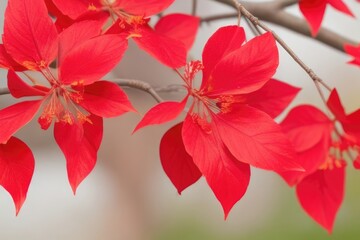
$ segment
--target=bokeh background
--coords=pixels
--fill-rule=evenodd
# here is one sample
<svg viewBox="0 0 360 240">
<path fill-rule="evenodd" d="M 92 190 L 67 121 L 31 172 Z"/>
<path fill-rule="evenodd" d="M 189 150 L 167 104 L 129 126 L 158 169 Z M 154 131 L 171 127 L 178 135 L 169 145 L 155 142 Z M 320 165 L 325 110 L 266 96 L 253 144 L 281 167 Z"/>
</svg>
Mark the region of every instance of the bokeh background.
<svg viewBox="0 0 360 240">
<path fill-rule="evenodd" d="M 42 131 L 35 120 L 16 134 L 32 148 L 36 159 L 36 168 L 26 201 L 18 217 L 15 217 L 15 211 L 11 197 L 5 190 L 0 189 L 0 240 L 51 240 L 55 239 L 84 240 L 211 240 L 260 239 L 315 239 L 360 240 L 360 174 L 350 166 L 347 170 L 346 189 L 346 197 L 337 218 L 333 234 L 330 236 L 303 212 L 296 199 L 294 192 L 274 173 L 253 169 L 250 186 L 244 198 L 235 205 L 226 222 L 220 205 L 203 179 L 185 191 L 179 196 L 161 168 L 158 153 L 158 147 L 162 134 L 177 121 L 161 126 L 145 128 L 132 136 L 132 130 L 141 118 L 140 114 L 128 114 L 119 118 L 105 120 L 105 130 L 96 168 L 78 189 L 76 196 L 73 195 L 66 176 L 65 159 L 53 140 L 52 129 Z M 276 26 L 271 26 L 315 72 L 330 85 L 338 88 L 343 102 L 349 112 L 360 107 L 360 69 L 344 63 L 350 60 L 348 56 L 312 40 Z M 158 63 L 131 43 L 130 48 L 120 65 L 104 79 L 130 78 L 148 81 L 156 87 L 179 83 L 178 77 L 170 70 Z M 303 89 L 296 99 L 292 106 L 302 103 L 311 103 L 323 108 L 322 103 L 311 80 L 281 49 L 281 62 L 276 77 Z M 324 25 L 355 40 L 360 40 L 360 22 L 332 10 L 328 8 Z M 201 51 L 206 41 L 217 28 L 225 25 L 236 24 L 236 18 L 202 25 L 196 42 L 190 54 L 190 59 L 201 59 Z M 155 101 L 145 93 L 129 89 L 125 89 L 141 114 L 154 105 Z M 220 13 L 233 12 L 233 9 L 209 0 L 199 0 L 199 15 L 206 16 Z M 191 12 L 191 0 L 177 0 L 167 12 Z M 166 99 L 180 99 L 185 94 L 180 92 L 160 93 Z M 360 4 L 350 0 L 345 1 L 360 19 Z M 0 28 L 3 28 L 3 13 L 8 1 L 0 0 Z M 4 107 L 15 101 L 8 96 L 0 96 L 0 107 Z M 6 71 L 0 69 L 0 86 L 6 86 Z M 288 9 L 294 14 L 300 15 L 298 8 L 295 6 Z"/>
</svg>

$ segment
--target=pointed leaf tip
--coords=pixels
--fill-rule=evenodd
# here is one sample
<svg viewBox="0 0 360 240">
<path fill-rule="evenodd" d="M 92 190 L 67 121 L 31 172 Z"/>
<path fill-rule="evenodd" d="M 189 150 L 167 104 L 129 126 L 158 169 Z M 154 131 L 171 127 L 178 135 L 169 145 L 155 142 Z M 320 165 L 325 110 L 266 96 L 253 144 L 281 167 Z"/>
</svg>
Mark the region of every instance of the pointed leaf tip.
<svg viewBox="0 0 360 240">
<path fill-rule="evenodd" d="M 34 170 L 35 162 L 33 155 L 30 148 L 23 142 L 15 137 L 11 137 L 6 144 L 0 144 L 0 184 L 8 191 L 12 198 L 14 202 L 16 210 L 16 216 L 18 215 L 21 208 L 26 198 L 27 193 L 33 174 Z"/>
</svg>

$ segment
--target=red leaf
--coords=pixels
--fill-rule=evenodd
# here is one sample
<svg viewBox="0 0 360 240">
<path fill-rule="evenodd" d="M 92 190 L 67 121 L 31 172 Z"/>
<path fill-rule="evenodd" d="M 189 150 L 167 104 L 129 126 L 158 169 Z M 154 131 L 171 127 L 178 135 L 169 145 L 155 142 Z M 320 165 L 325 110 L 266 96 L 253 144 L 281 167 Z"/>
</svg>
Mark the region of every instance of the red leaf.
<svg viewBox="0 0 360 240">
<path fill-rule="evenodd" d="M 171 181 L 177 189 L 179 194 L 185 189 L 190 186 L 194 183 L 200 178 L 202 174 L 194 163 L 192 158 L 186 151 L 183 143 L 182 136 L 182 123 L 176 125 L 167 131 L 164 135 L 161 140 L 160 147 L 160 157 L 163 168 L 165 172 Z"/>
<path fill-rule="evenodd" d="M 207 81 L 214 68 L 220 60 L 241 47 L 245 40 L 245 33 L 243 27 L 233 26 L 227 26 L 219 29 L 210 37 L 205 46 L 202 54 L 202 58 L 204 66 L 203 75 L 202 90 L 208 82 Z"/>
<path fill-rule="evenodd" d="M 335 8 L 336 9 L 342 12 L 351 16 L 353 16 L 353 14 L 342 0 L 300 0 L 299 5 L 301 11 L 308 22 L 311 28 L 311 33 L 313 36 L 317 35 L 321 25 L 325 12 L 327 4 L 329 4 Z"/>
<path fill-rule="evenodd" d="M 346 114 L 339 97 L 338 93 L 336 89 L 332 89 L 334 90 L 332 91 L 327 102 L 327 105 L 331 111 L 339 121 L 344 121 L 346 117 Z"/>
<path fill-rule="evenodd" d="M 275 123 L 268 115 L 254 108 L 243 106 L 243 107 L 228 113 L 213 115 L 213 120 L 219 132 L 221 138 L 225 145 L 238 161 L 249 164 L 256 167 L 268 170 L 281 171 L 293 170 L 296 171 L 302 171 L 301 165 L 298 164 L 294 161 L 295 153 L 288 140 L 281 130 L 280 126 Z"/>
<path fill-rule="evenodd" d="M 346 14 L 352 17 L 354 17 L 353 13 L 351 11 L 348 7 L 343 1 L 344 0 L 327 0 L 330 5 L 334 8 L 341 12 Z"/>
<path fill-rule="evenodd" d="M 274 74 L 278 66 L 278 51 L 275 40 L 271 33 L 266 33 L 251 40 L 240 48 L 227 55 L 225 58 L 221 59 L 214 69 L 209 80 L 207 92 L 207 95 L 242 94 L 253 92 L 261 88 Z"/>
<path fill-rule="evenodd" d="M 138 45 L 142 49 L 158 60 L 162 63 L 172 68 L 178 68 L 184 66 L 186 63 L 186 57 L 187 53 L 186 48 L 184 44 L 178 40 L 170 38 L 164 35 L 158 34 L 153 30 L 149 27 L 140 27 L 136 32 L 139 36 L 132 38 Z"/>
<path fill-rule="evenodd" d="M 358 109 L 358 110 L 346 116 L 346 118 L 342 123 L 343 128 L 345 132 L 355 138 L 358 144 L 360 145 L 360 109 Z"/>
<path fill-rule="evenodd" d="M 297 186 L 296 190 L 298 198 L 304 210 L 317 222 L 331 233 L 335 219 L 337 213 L 343 200 L 344 195 L 345 173 L 345 167 L 337 168 L 331 170 L 320 170 L 307 177 Z"/>
<path fill-rule="evenodd" d="M 287 135 L 291 141 L 297 152 L 301 152 L 309 149 L 315 146 L 315 145 L 329 136 L 330 136 L 333 129 L 333 124 L 329 118 L 326 115 L 316 108 L 310 105 L 301 105 L 291 110 L 287 116 L 281 124 L 282 128 Z"/>
<path fill-rule="evenodd" d="M 10 70 L 9 69 L 7 77 L 8 81 L 8 87 L 12 96 L 16 97 L 14 98 L 19 98 L 29 96 L 45 96 L 46 92 L 29 85 L 22 80 L 14 71 Z"/>
<path fill-rule="evenodd" d="M 0 44 L 0 68 L 11 69 L 12 69 L 16 71 L 23 71 L 27 69 L 23 67 L 23 66 L 19 64 L 14 60 L 12 58 L 6 51 L 3 44 Z"/>
<path fill-rule="evenodd" d="M 300 0 L 299 5 L 300 10 L 306 19 L 309 24 L 311 28 L 311 32 L 312 36 L 315 36 L 319 30 L 324 16 L 327 2 L 326 0 Z"/>
<path fill-rule="evenodd" d="M 94 20 L 88 20 L 75 23 L 63 31 L 59 36 L 59 53 L 58 57 L 59 65 L 61 65 L 66 54 L 70 52 L 71 50 L 87 40 L 100 35 L 103 22 Z"/>
<path fill-rule="evenodd" d="M 28 188 L 32 178 L 34 170 L 34 158 L 30 148 L 23 142 L 15 137 L 11 137 L 6 144 L 0 144 L 0 184 L 9 192 L 13 199 L 16 209 L 16 215 L 18 214 L 26 198 Z"/>
<path fill-rule="evenodd" d="M 240 200 L 245 193 L 250 179 L 250 168 L 248 164 L 241 163 L 232 155 L 224 145 L 214 125 L 208 126 L 204 123 L 205 119 L 200 119 L 199 116 L 189 114 L 184 121 L 182 133 L 184 143 L 186 151 L 191 155 L 195 164 L 203 175 L 204 175 L 210 187 L 221 204 L 226 218 L 229 212 L 235 203 Z"/>
<path fill-rule="evenodd" d="M 162 1 L 156 0 L 117 0 L 116 5 L 128 13 L 139 16 L 148 17 L 159 13 L 163 11 L 171 5 L 174 1 L 175 0 L 160 0 Z"/>
<path fill-rule="evenodd" d="M 0 111 L 0 143 L 5 143 L 9 140 L 12 135 L 29 122 L 30 122 L 38 110 L 42 102 L 40 99 L 36 101 L 26 101 L 15 104 L 1 110 Z"/>
<path fill-rule="evenodd" d="M 89 85 L 84 88 L 84 92 L 83 99 L 79 104 L 90 112 L 98 116 L 105 117 L 114 117 L 130 111 L 136 111 L 130 102 L 126 94 L 119 86 L 114 83 L 106 81 L 99 81 Z"/>
<path fill-rule="evenodd" d="M 293 108 L 281 124 L 282 127 L 298 154 L 296 160 L 305 170 L 305 172 L 293 172 L 289 171 L 285 172 L 278 172 L 287 182 L 291 186 L 298 183 L 300 181 L 305 177 L 314 172 L 324 163 L 329 153 L 331 137 L 331 134 L 334 126 L 330 119 L 326 115 L 316 108 L 309 105 L 304 105 Z"/>
<path fill-rule="evenodd" d="M 189 50 L 193 44 L 195 40 L 196 34 L 198 30 L 200 22 L 200 18 L 189 15 L 177 13 L 179 14 L 170 14 L 163 17 L 159 20 L 155 26 L 155 31 L 160 34 L 162 34 L 171 38 L 179 40 L 185 44 L 187 50 Z"/>
<path fill-rule="evenodd" d="M 277 117 L 278 115 L 282 113 L 284 109 L 288 106 L 298 93 L 300 90 L 300 88 L 294 87 L 286 83 L 273 79 L 269 80 L 262 88 L 254 92 L 244 95 L 246 103 L 253 107 L 254 107 L 268 114 L 273 118 Z"/>
<path fill-rule="evenodd" d="M 347 63 L 352 64 L 353 64 L 358 66 L 359 68 L 360 64 L 360 45 L 356 46 L 348 45 L 350 44 L 345 44 L 344 47 L 345 52 L 350 55 L 354 57 L 355 58 Z"/>
<path fill-rule="evenodd" d="M 40 0 L 25 0 L 19 1 L 13 0 L 9 0 L 5 15 L 4 31 L 3 40 L 6 51 L 10 54 L 12 58 L 25 67 L 29 69 L 37 69 L 41 66 L 48 66 L 55 58 L 57 54 L 58 42 L 57 30 L 49 16 L 44 1 Z"/>
<path fill-rule="evenodd" d="M 162 124 L 175 119 L 184 109 L 187 101 L 188 97 L 186 97 L 180 102 L 169 102 L 171 101 L 161 103 L 155 106 L 149 110 L 138 124 L 134 130 L 134 132 L 135 132 L 140 129 L 147 126 L 157 124 Z"/>
<path fill-rule="evenodd" d="M 89 7 L 91 3 L 93 7 L 98 7 L 102 6 L 98 3 L 96 3 L 100 1 L 79 0 L 68 1 L 60 0 L 53 0 L 53 2 L 58 9 L 64 14 L 68 16 L 73 19 L 77 18 L 88 11 L 89 11 Z"/>
<path fill-rule="evenodd" d="M 301 152 L 298 152 L 297 157 L 295 159 L 298 164 L 302 166 L 305 170 L 304 172 L 294 171 L 290 171 L 278 172 L 289 185 L 289 186 L 293 186 L 303 180 L 307 176 L 313 173 L 318 170 L 320 166 L 324 163 L 329 153 L 330 145 L 330 135 L 328 136 L 324 136 L 321 141 L 312 147 Z"/>
<path fill-rule="evenodd" d="M 118 35 L 103 35 L 98 37 L 88 40 L 79 45 L 66 55 L 60 68 L 60 75 L 59 77 L 62 83 L 67 84 L 75 84 L 79 83 L 84 85 L 88 85 L 97 81 L 111 70 L 118 64 L 127 48 L 127 41 Z"/>
<path fill-rule="evenodd" d="M 102 118 L 93 115 L 89 117 L 91 123 L 87 122 L 83 123 L 75 123 L 72 125 L 62 122 L 55 123 L 54 132 L 54 136 L 57 143 L 64 154 L 66 159 L 67 165 L 68 179 L 75 195 L 78 186 L 89 174 L 93 169 L 96 163 L 97 157 L 97 152 L 100 146 L 103 132 L 103 125 Z"/>
</svg>

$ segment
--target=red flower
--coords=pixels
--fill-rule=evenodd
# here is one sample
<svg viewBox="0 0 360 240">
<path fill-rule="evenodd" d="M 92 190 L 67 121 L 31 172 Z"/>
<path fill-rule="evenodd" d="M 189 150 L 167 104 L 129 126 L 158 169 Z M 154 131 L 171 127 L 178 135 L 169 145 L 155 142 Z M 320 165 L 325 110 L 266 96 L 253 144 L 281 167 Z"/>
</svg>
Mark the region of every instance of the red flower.
<svg viewBox="0 0 360 240">
<path fill-rule="evenodd" d="M 299 169 L 298 165 L 292 162 L 293 151 L 285 136 L 271 117 L 255 107 L 267 108 L 266 99 L 285 107 L 296 94 L 298 90 L 275 80 L 269 81 L 275 72 L 278 65 L 278 53 L 274 37 L 269 33 L 255 38 L 245 44 L 245 34 L 243 28 L 235 26 L 222 27 L 210 38 L 205 47 L 203 54 L 203 64 L 199 61 L 190 62 L 185 68 L 185 73 L 182 77 L 188 92 L 187 96 L 180 102 L 167 102 L 161 103 L 150 110 L 139 123 L 135 130 L 148 125 L 164 123 L 177 117 L 183 110 L 189 98 L 193 99 L 184 122 L 173 127 L 162 138 L 160 148 L 161 161 L 165 171 L 180 193 L 180 192 L 199 179 L 202 174 L 222 205 L 226 217 L 232 207 L 245 194 L 250 178 L 250 165 L 264 169 L 282 171 Z M 195 88 L 194 80 L 196 73 L 203 70 L 203 79 L 200 89 Z M 274 90 L 280 95 L 277 100 L 268 89 L 272 85 L 282 86 Z M 277 115 L 280 111 L 268 111 L 273 115 Z"/>
<path fill-rule="evenodd" d="M 350 55 L 354 57 L 354 59 L 348 62 L 348 63 L 356 65 L 360 67 L 360 45 L 356 46 L 351 45 L 347 44 L 344 47 L 345 52 Z"/>
<path fill-rule="evenodd" d="M 162 63 L 172 68 L 177 68 L 185 65 L 187 52 L 194 40 L 199 24 L 199 18 L 183 14 L 173 14 L 163 17 L 153 30 L 149 25 L 150 16 L 157 14 L 164 10 L 175 1 L 173 0 L 152 1 L 136 0 L 75 0 L 71 1 L 53 0 L 54 5 L 49 3 L 50 10 L 55 13 L 59 22 L 67 27 L 71 22 L 89 19 L 107 18 L 111 17 L 113 24 L 106 32 L 109 33 L 122 33 L 127 38 L 131 38 L 143 49 Z M 105 14 L 105 18 L 103 14 L 99 16 L 99 12 Z"/>
<path fill-rule="evenodd" d="M 343 200 L 344 193 L 345 171 L 345 163 L 344 159 L 350 157 L 356 167 L 359 161 L 360 145 L 360 110 L 348 115 L 345 113 L 336 90 L 333 90 L 327 103 L 329 108 L 335 117 L 335 120 L 330 120 L 326 115 L 316 108 L 311 106 L 305 105 L 294 108 L 281 124 L 283 128 L 288 135 L 293 144 L 298 155 L 297 162 L 302 165 L 306 171 L 302 173 L 289 171 L 281 174 L 290 185 L 296 185 L 297 196 L 304 210 L 317 222 L 331 233 L 335 218 Z M 344 130 L 344 134 L 336 127 L 335 122 L 339 122 Z"/>
<path fill-rule="evenodd" d="M 48 17 L 46 7 L 43 1 L 37 0 L 10 0 L 5 15 L 5 24 L 3 38 L 5 53 L 14 60 L 15 65 L 41 73 L 48 83 L 48 87 L 41 85 L 40 81 L 34 79 L 26 73 L 23 74 L 34 84 L 30 85 L 24 81 L 12 70 L 8 71 L 8 86 L 12 95 L 17 98 L 32 97 L 32 100 L 24 101 L 0 110 L 0 123 L 2 127 L 0 131 L 0 143 L 6 143 L 11 137 L 15 133 L 32 119 L 41 107 L 42 108 L 39 122 L 42 128 L 46 129 L 55 121 L 54 133 L 56 141 L 66 157 L 69 181 L 74 192 L 83 179 L 90 173 L 96 163 L 97 153 L 102 137 L 102 117 L 113 117 L 134 110 L 126 95 L 116 84 L 106 81 L 98 81 L 119 62 L 127 46 L 127 42 L 122 37 L 115 35 L 107 35 L 96 37 L 100 32 L 101 25 L 94 21 L 84 21 L 73 25 L 58 35 L 52 20 Z M 58 72 L 53 72 L 48 66 L 57 56 Z M 9 69 L 17 69 L 13 66 L 8 66 Z"/>
<path fill-rule="evenodd" d="M 27 193 L 29 185 L 31 181 L 34 170 L 34 158 L 32 153 L 28 146 L 20 140 L 12 136 L 6 143 L 0 145 L 0 185 L 4 187 L 8 191 L 12 197 L 15 204 L 16 210 L 16 215 L 18 214 L 26 198 Z"/>
<path fill-rule="evenodd" d="M 341 0 L 300 0 L 299 5 L 301 11 L 304 16 L 308 22 L 311 28 L 311 35 L 316 36 L 320 28 L 325 12 L 326 8 L 328 4 L 339 11 L 340 11 L 353 17 L 354 16 L 350 10 L 345 3 Z"/>
</svg>

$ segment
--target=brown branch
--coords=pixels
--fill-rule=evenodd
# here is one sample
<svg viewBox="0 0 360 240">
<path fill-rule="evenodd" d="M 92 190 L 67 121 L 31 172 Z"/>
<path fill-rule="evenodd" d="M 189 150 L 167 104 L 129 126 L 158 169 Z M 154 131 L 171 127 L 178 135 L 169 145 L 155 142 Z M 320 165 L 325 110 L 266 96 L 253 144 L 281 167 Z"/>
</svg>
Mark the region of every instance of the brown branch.
<svg viewBox="0 0 360 240">
<path fill-rule="evenodd" d="M 245 1 L 241 1 L 241 5 L 258 18 L 264 21 L 278 25 L 308 37 L 312 37 L 309 27 L 307 23 L 304 19 L 300 18 L 286 12 L 283 8 L 295 4 L 297 0 L 285 0 L 283 1 L 279 1 L 263 2 L 257 3 Z M 326 28 L 322 27 L 315 38 L 316 40 L 329 46 L 340 51 L 345 52 L 343 47 L 345 44 L 358 45 L 358 43 L 352 40 L 330 30 Z M 228 5 L 236 8 L 234 5 L 232 0 L 212 0 L 214 1 Z M 207 22 L 221 19 L 219 14 L 219 16 L 208 17 L 202 20 Z M 224 18 L 236 17 L 239 15 L 236 13 L 232 14 L 227 14 Z"/>
<path fill-rule="evenodd" d="M 249 19 L 254 26 L 259 27 L 264 30 L 268 32 L 271 32 L 276 40 L 282 47 L 305 71 L 315 83 L 319 83 L 323 86 L 329 91 L 333 90 L 321 79 L 321 78 L 317 76 L 315 72 L 306 65 L 295 53 L 283 40 L 283 39 L 268 27 L 264 24 L 256 17 L 246 9 L 246 7 L 235 0 L 229 0 L 231 1 L 235 4 L 237 9 L 241 12 L 243 16 Z"/>
<path fill-rule="evenodd" d="M 124 87 L 128 87 L 141 90 L 148 93 L 149 94 L 158 102 L 163 102 L 163 100 L 158 94 L 152 87 L 150 84 L 144 81 L 139 80 L 125 79 L 115 79 L 113 82 L 120 86 Z M 9 89 L 7 88 L 0 88 L 0 95 L 3 95 L 10 94 Z"/>
<path fill-rule="evenodd" d="M 198 1 L 196 0 L 192 0 L 192 9 L 191 14 L 194 16 L 196 16 L 197 11 L 197 7 Z"/>
</svg>

